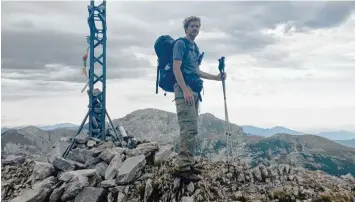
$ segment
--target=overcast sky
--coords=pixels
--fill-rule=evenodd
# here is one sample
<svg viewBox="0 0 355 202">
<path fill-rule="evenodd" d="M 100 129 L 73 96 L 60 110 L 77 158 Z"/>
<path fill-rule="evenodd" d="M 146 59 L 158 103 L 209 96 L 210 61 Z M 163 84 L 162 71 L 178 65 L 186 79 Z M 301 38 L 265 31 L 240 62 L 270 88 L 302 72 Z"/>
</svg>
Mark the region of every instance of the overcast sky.
<svg viewBox="0 0 355 202">
<path fill-rule="evenodd" d="M 155 95 L 156 59 L 153 47 L 156 39 L 163 34 L 169 34 L 175 38 L 184 35 L 182 24 L 184 18 L 191 15 L 199 16 L 202 20 L 201 30 L 196 42 L 205 54 L 201 69 L 214 74 L 218 73 L 218 59 L 222 56 L 226 56 L 226 70 L 229 76 L 227 83 L 227 101 L 231 121 L 239 125 L 252 125 L 262 127 L 271 127 L 279 125 L 302 131 L 309 131 L 329 129 L 343 129 L 355 131 L 355 2 L 211 2 L 126 2 L 108 1 L 107 6 L 107 25 L 108 29 L 107 54 L 107 108 L 112 118 L 120 118 L 135 110 L 145 108 L 155 108 L 175 112 L 175 106 L 172 95 L 164 97 L 163 92 Z M 2 2 L 1 31 L 2 39 L 1 72 L 2 126 L 31 125 L 42 125 L 66 122 L 80 124 L 87 111 L 88 98 L 86 94 L 80 92 L 87 79 L 80 73 L 82 65 L 81 59 L 87 46 L 85 36 L 89 35 L 87 1 L 69 2 L 26 2 Z M 201 113 L 209 112 L 220 118 L 224 118 L 222 86 L 220 82 L 212 81 L 205 81 L 204 100 L 201 106 Z"/>
</svg>

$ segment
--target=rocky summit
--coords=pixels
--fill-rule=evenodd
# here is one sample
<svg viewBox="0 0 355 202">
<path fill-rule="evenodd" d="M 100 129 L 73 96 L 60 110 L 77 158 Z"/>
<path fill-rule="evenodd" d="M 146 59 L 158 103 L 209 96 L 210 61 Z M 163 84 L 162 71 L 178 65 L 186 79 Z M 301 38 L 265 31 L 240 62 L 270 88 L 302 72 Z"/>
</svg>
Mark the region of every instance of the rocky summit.
<svg viewBox="0 0 355 202">
<path fill-rule="evenodd" d="M 350 174 L 336 177 L 321 171 L 312 171 L 289 164 L 278 164 L 266 165 L 262 164 L 252 167 L 245 161 L 239 159 L 228 164 L 222 161 L 213 162 L 207 159 L 200 157 L 196 159 L 196 167 L 202 169 L 202 180 L 196 183 L 186 182 L 178 178 L 172 178 L 171 173 L 176 158 L 176 154 L 171 146 L 161 146 L 156 142 L 142 141 L 131 147 L 119 146 L 112 141 L 102 141 L 82 135 L 72 139 L 76 144 L 64 159 L 61 155 L 70 141 L 62 139 L 48 156 L 47 162 L 35 161 L 14 156 L 9 157 L 2 162 L 2 201 L 11 202 L 120 202 L 142 201 L 147 202 L 185 202 L 220 201 L 306 201 L 355 201 L 355 178 Z"/>
</svg>

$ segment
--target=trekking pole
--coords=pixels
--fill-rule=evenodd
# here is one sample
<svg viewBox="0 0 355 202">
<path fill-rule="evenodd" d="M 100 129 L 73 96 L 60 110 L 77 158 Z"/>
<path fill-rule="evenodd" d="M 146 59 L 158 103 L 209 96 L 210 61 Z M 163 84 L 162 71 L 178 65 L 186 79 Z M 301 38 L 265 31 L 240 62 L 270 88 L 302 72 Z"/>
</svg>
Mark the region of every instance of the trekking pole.
<svg viewBox="0 0 355 202">
<path fill-rule="evenodd" d="M 231 154 L 230 153 L 232 149 L 232 146 L 230 141 L 231 135 L 231 129 L 230 127 L 228 114 L 226 98 L 226 92 L 225 79 L 226 78 L 222 77 L 222 83 L 224 99 L 225 118 L 225 122 L 226 126 L 225 127 L 225 133 L 227 136 L 227 160 L 228 170 L 229 172 L 229 167 L 230 159 L 229 159 Z M 226 72 L 224 71 L 225 65 L 224 61 L 225 57 L 221 57 L 218 61 L 219 61 L 219 65 L 218 68 L 221 74 L 223 74 Z"/>
</svg>

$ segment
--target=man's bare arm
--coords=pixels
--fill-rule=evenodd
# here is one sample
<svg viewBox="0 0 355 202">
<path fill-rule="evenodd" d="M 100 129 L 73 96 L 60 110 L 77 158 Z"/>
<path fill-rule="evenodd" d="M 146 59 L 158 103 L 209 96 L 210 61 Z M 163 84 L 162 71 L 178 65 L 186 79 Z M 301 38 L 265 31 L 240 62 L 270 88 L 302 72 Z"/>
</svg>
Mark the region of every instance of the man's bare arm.
<svg viewBox="0 0 355 202">
<path fill-rule="evenodd" d="M 217 76 L 216 75 L 212 75 L 208 73 L 204 72 L 200 70 L 199 71 L 199 75 L 202 79 L 203 78 L 210 80 L 217 80 Z"/>
<path fill-rule="evenodd" d="M 188 90 L 188 88 L 185 82 L 181 71 L 181 67 L 182 61 L 180 60 L 174 60 L 173 63 L 173 70 L 175 77 L 177 81 L 177 82 L 184 92 L 187 90 Z"/>
</svg>

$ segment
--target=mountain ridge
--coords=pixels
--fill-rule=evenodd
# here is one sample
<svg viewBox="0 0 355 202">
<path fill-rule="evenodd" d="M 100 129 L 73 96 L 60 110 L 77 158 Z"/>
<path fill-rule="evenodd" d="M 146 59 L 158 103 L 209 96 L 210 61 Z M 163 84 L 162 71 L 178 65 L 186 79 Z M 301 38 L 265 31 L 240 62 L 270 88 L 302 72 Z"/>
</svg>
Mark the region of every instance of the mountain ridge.
<svg viewBox="0 0 355 202">
<path fill-rule="evenodd" d="M 307 133 L 298 131 L 284 127 L 280 126 L 276 126 L 271 128 L 263 128 L 257 127 L 250 125 L 242 125 L 243 131 L 248 134 L 259 135 L 259 136 L 268 137 L 278 133 L 285 133 L 293 135 L 301 135 L 310 134 L 328 138 L 329 139 L 334 141 L 343 140 L 350 140 L 355 138 L 355 133 L 344 130 L 339 130 L 327 131 L 316 133 Z"/>
<path fill-rule="evenodd" d="M 355 137 L 355 133 L 350 131 L 344 130 L 333 130 L 325 131 L 317 133 L 311 133 L 301 132 L 296 130 L 281 126 L 276 126 L 269 128 L 264 128 L 251 125 L 242 125 L 240 126 L 245 134 L 253 135 L 265 137 L 269 137 L 275 134 L 280 133 L 285 133 L 293 135 L 311 134 L 321 136 L 347 146 L 355 147 L 354 143 L 351 142 Z M 35 126 L 43 130 L 47 131 L 54 130 L 60 128 L 67 128 L 76 129 L 80 126 L 77 124 L 63 122 L 65 123 L 61 123 L 52 125 L 45 125 L 41 126 L 33 125 L 12 127 L 1 127 L 1 133 L 2 133 L 9 129 L 13 129 L 14 128 L 19 129 L 30 126 Z M 199 115 L 202 116 L 211 116 L 216 117 L 212 113 L 206 112 Z M 163 110 L 155 109 L 163 112 L 171 113 L 173 115 L 176 113 L 168 112 Z M 120 118 L 116 118 L 115 120 L 123 119 L 126 115 Z M 153 109 L 155 108 L 145 108 L 148 109 Z M 131 113 L 138 111 L 136 110 Z M 144 108 L 140 110 L 145 110 Z M 346 142 L 349 140 L 350 142 Z"/>
<path fill-rule="evenodd" d="M 317 168 L 325 170 L 330 173 L 335 174 L 338 172 L 346 172 L 354 166 L 355 152 L 354 148 L 346 147 L 334 141 L 315 135 L 293 135 L 280 133 L 267 137 L 263 137 L 252 135 L 246 135 L 241 127 L 235 124 L 230 124 L 232 131 L 233 152 L 239 156 L 245 158 L 254 165 L 262 162 L 266 163 L 274 161 L 292 161 L 309 167 L 313 169 Z M 178 143 L 179 131 L 176 114 L 157 109 L 150 108 L 136 110 L 121 118 L 111 120 L 116 128 L 118 126 L 123 126 L 127 134 L 132 136 L 139 140 L 157 141 L 160 145 L 172 145 L 174 150 L 178 149 Z M 54 146 L 54 142 L 58 142 L 63 137 L 70 137 L 74 135 L 77 130 L 61 128 L 49 131 L 42 130 L 33 126 L 22 129 L 12 129 L 2 134 L 2 151 L 5 146 L 5 153 L 18 152 L 28 154 L 34 153 L 40 155 L 45 155 Z M 197 136 L 196 155 L 219 160 L 224 160 L 225 156 L 227 141 L 227 137 L 224 132 L 225 121 L 218 118 L 210 113 L 200 114 L 199 125 L 199 133 Z M 338 167 L 345 167 L 339 171 Z"/>
<path fill-rule="evenodd" d="M 252 154 L 253 161 L 255 165 L 261 161 L 263 162 L 268 161 L 280 163 L 288 163 L 300 165 L 311 170 L 322 170 L 333 175 L 339 175 L 339 173 L 351 173 L 355 176 L 355 148 L 345 146 L 323 137 L 312 135 L 300 135 L 276 134 L 275 135 L 261 139 L 248 145 L 248 150 L 245 151 Z"/>
</svg>

